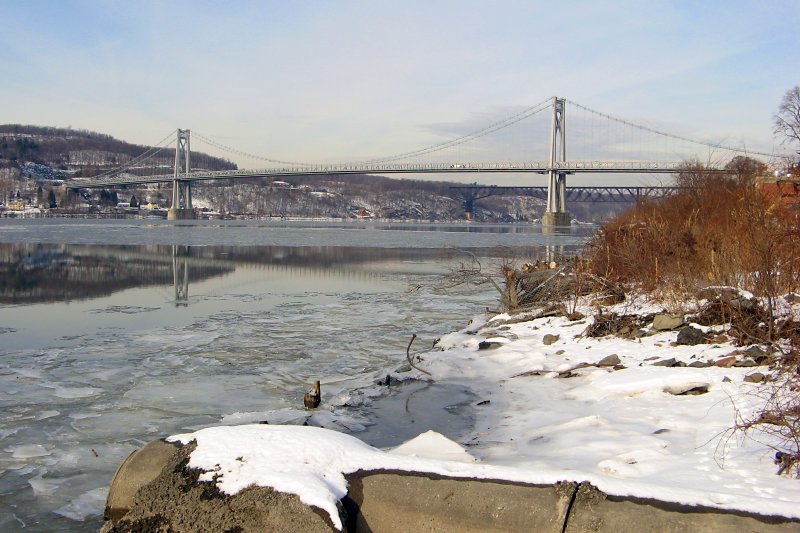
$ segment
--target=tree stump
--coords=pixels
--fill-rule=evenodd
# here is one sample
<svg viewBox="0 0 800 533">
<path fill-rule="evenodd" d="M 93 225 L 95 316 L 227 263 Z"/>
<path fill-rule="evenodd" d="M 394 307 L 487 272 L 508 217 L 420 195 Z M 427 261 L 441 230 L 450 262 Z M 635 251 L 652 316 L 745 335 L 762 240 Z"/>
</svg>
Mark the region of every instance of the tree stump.
<svg viewBox="0 0 800 533">
<path fill-rule="evenodd" d="M 321 391 L 320 382 L 318 379 L 314 384 L 311 391 L 305 393 L 304 398 L 304 404 L 306 408 L 315 408 L 319 406 L 321 401 Z"/>
</svg>

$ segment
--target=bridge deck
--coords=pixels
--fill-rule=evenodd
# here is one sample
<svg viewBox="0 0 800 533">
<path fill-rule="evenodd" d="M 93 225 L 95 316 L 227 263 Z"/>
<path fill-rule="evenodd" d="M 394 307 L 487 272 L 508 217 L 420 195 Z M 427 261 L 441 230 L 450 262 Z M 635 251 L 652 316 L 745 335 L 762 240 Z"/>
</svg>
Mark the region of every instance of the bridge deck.
<svg viewBox="0 0 800 533">
<path fill-rule="evenodd" d="M 682 163 L 668 162 L 615 162 L 589 161 L 587 162 L 567 162 L 551 167 L 541 162 L 525 163 L 497 163 L 433 164 L 419 165 L 415 164 L 353 165 L 326 165 L 290 168 L 277 168 L 246 170 L 209 171 L 201 170 L 181 175 L 178 179 L 186 181 L 200 181 L 220 179 L 238 179 L 268 177 L 281 177 L 341 174 L 428 174 L 451 173 L 457 174 L 474 173 L 532 173 L 545 174 L 552 170 L 566 174 L 589 173 L 674 173 L 681 168 Z M 99 179 L 74 180 L 66 186 L 72 188 L 92 188 L 151 183 L 170 182 L 175 179 L 174 174 L 163 174 L 148 176 L 139 176 L 132 174 L 122 174 L 111 177 Z"/>
</svg>

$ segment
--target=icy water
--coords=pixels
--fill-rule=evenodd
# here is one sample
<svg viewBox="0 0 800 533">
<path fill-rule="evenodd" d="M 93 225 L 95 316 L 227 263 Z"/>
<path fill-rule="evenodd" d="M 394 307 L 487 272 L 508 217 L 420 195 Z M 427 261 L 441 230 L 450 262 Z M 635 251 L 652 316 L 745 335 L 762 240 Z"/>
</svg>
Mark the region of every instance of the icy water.
<svg viewBox="0 0 800 533">
<path fill-rule="evenodd" d="M 377 445 L 388 445 L 404 434 L 393 404 L 357 400 L 349 392 L 374 382 L 405 363 L 405 348 L 412 333 L 419 335 L 414 347 L 428 347 L 438 335 L 464 327 L 469 318 L 495 303 L 495 296 L 488 288 L 458 287 L 442 291 L 450 268 L 475 256 L 488 268 L 507 257 L 545 258 L 550 253 L 574 253 L 594 231 L 593 227 L 574 228 L 566 233 L 544 234 L 540 226 L 432 225 L 367 223 L 181 222 L 129 220 L 37 220 L 0 221 L 0 531 L 95 531 L 100 527 L 107 488 L 119 463 L 133 450 L 151 440 L 212 425 L 268 421 L 274 424 L 303 421 L 302 395 L 316 378 L 323 382 L 323 402 L 351 405 L 352 416 L 339 426 Z M 416 384 L 417 401 L 434 402 L 443 392 Z M 447 424 L 434 413 L 408 431 Z M 470 400 L 463 393 L 454 409 Z"/>
</svg>

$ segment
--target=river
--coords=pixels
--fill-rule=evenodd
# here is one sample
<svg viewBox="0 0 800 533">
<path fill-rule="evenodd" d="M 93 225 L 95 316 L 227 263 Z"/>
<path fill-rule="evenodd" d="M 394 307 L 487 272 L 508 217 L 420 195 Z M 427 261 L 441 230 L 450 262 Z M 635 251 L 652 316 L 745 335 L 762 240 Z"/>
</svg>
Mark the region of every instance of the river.
<svg viewBox="0 0 800 533">
<path fill-rule="evenodd" d="M 415 346 L 429 346 L 439 334 L 464 327 L 468 319 L 497 302 L 489 285 L 448 287 L 447 274 L 461 263 L 478 259 L 487 272 L 507 258 L 541 259 L 577 251 L 597 228 L 587 225 L 549 234 L 537 225 L 409 224 L 370 222 L 306 222 L 8 219 L 0 221 L 0 514 L 0 531 L 95 531 L 101 526 L 104 501 L 114 470 L 132 450 L 150 440 L 211 425 L 261 421 L 289 423 L 303 420 L 302 395 L 316 378 L 323 382 L 323 403 L 340 404 L 351 390 L 373 383 L 405 362 L 405 349 L 412 334 L 419 336 Z M 380 444 L 376 432 L 363 431 L 381 418 L 366 405 L 353 408 L 351 423 L 342 428 Z"/>
</svg>

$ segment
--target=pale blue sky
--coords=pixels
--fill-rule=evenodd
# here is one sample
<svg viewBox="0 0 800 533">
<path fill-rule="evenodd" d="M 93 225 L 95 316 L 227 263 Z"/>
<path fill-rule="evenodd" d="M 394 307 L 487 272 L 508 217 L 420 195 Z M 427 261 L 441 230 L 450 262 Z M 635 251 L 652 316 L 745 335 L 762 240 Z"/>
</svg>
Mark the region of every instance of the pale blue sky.
<svg viewBox="0 0 800 533">
<path fill-rule="evenodd" d="M 94 130 L 137 143 L 155 143 L 176 127 L 189 128 L 246 151 L 288 160 L 319 161 L 377 156 L 411 150 L 446 139 L 439 134 L 468 129 L 556 94 L 601 111 L 690 137 L 728 141 L 771 152 L 773 144 L 772 117 L 785 91 L 800 83 L 800 4 L 797 0 L 709 1 L 415 1 L 224 1 L 0 0 L 0 72 L 0 122 L 73 127 Z"/>
</svg>

